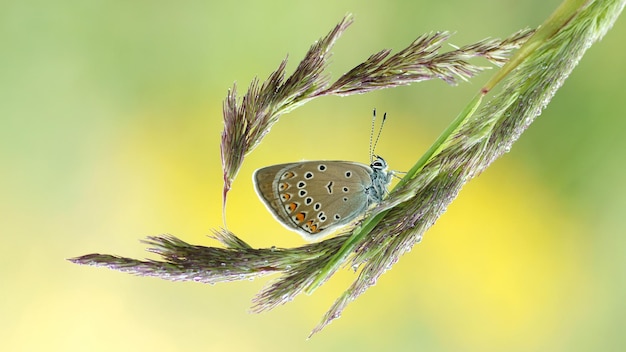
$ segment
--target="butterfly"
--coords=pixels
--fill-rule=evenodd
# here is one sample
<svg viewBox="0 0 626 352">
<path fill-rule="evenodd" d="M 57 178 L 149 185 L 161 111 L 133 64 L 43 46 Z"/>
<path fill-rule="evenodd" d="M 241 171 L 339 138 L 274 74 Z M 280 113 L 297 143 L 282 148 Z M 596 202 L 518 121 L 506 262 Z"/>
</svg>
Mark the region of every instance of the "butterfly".
<svg viewBox="0 0 626 352">
<path fill-rule="evenodd" d="M 290 230 L 295 231 L 309 241 L 318 239 L 327 235 L 337 228 L 346 225 L 364 213 L 373 204 L 381 202 L 391 181 L 392 173 L 387 171 L 387 164 L 383 158 L 376 156 L 369 166 L 361 163 L 346 161 L 305 161 L 274 165 L 259 169 L 253 175 L 253 182 L 257 193 L 268 209 L 280 223 Z"/>
</svg>

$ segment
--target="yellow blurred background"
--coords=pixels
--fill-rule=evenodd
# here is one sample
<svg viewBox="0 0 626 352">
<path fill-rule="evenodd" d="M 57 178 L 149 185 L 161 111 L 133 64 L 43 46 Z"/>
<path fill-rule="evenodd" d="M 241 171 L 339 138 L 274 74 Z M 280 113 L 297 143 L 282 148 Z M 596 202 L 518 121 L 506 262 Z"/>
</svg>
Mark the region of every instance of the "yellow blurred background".
<svg viewBox="0 0 626 352">
<path fill-rule="evenodd" d="M 624 83 L 626 79 L 625 22 L 621 19 L 603 41 L 593 46 L 545 111 L 508 154 L 468 185 L 424 239 L 372 288 L 348 307 L 343 316 L 309 341 L 304 340 L 334 300 L 357 276 L 344 270 L 310 296 L 303 295 L 286 305 L 262 314 L 249 314 L 250 300 L 269 279 L 214 285 L 172 282 L 72 264 L 65 259 L 93 252 L 154 258 L 138 240 L 167 232 L 195 244 L 216 245 L 205 236 L 221 225 L 221 171 L 219 155 L 222 101 L 235 80 L 242 93 L 256 74 L 263 80 L 288 53 L 291 71 L 309 47 L 350 11 L 357 20 L 336 44 L 330 70 L 334 78 L 382 48 L 401 49 L 422 33 L 438 30 L 456 31 L 451 43 L 461 46 L 487 37 L 504 37 L 524 27 L 536 27 L 556 8 L 560 1 L 326 1 L 307 2 L 115 1 L 6 1 L 0 4 L 0 139 L 1 247 L 0 351 L 381 351 L 626 351 L 626 192 Z M 492 73 L 455 87 L 434 81 L 357 96 L 318 99 L 285 116 L 246 161 L 229 197 L 228 227 L 255 247 L 302 245 L 300 237 L 277 224 L 252 191 L 251 173 L 260 166 L 306 159 L 341 159 L 367 162 L 371 109 L 387 112 L 389 117 L 377 150 L 395 170 L 408 170 Z"/>
</svg>

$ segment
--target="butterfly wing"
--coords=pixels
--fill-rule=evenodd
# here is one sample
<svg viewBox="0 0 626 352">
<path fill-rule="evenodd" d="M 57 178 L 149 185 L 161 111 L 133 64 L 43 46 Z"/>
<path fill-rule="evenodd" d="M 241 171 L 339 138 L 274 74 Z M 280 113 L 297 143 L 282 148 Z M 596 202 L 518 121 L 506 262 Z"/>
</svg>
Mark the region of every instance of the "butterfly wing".
<svg viewBox="0 0 626 352">
<path fill-rule="evenodd" d="M 279 191 L 277 185 L 282 175 L 295 165 L 298 165 L 295 163 L 291 163 L 289 164 L 282 164 L 274 165 L 256 170 L 253 175 L 253 182 L 256 192 L 268 209 L 277 219 L 281 223 L 285 225 L 292 230 L 294 230 L 289 219 L 289 214 L 285 209 L 283 205 L 284 201 L 281 201 Z"/>
<path fill-rule="evenodd" d="M 260 169 L 256 171 L 253 178 L 256 190 L 259 195 L 273 215 L 284 225 L 289 229 L 296 231 L 308 240 L 316 239 L 326 235 L 336 228 L 353 220 L 365 211 L 369 203 L 367 190 L 372 184 L 372 170 L 364 164 L 342 161 L 308 161 L 304 162 L 276 165 Z"/>
</svg>

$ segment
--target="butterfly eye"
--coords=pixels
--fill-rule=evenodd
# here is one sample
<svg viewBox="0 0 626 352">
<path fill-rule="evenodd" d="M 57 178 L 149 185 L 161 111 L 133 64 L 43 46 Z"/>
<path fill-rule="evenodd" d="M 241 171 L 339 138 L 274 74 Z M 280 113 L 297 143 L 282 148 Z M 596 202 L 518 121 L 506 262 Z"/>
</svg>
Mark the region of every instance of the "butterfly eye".
<svg viewBox="0 0 626 352">
<path fill-rule="evenodd" d="M 385 160 L 380 157 L 376 157 L 378 158 L 370 165 L 372 169 L 379 170 L 384 170 L 387 166 L 387 162 L 386 164 Z"/>
</svg>

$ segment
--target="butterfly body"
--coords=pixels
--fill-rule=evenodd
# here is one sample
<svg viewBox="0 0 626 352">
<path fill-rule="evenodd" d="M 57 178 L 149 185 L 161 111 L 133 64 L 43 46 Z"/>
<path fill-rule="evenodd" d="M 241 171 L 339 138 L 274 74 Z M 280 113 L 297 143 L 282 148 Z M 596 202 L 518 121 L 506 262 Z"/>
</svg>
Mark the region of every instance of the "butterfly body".
<svg viewBox="0 0 626 352">
<path fill-rule="evenodd" d="M 386 171 L 387 163 L 378 156 L 370 166 L 356 162 L 342 161 L 307 161 L 269 166 L 256 171 L 253 176 L 255 190 L 266 206 L 279 222 L 289 229 L 297 232 L 308 240 L 318 239 L 328 234 L 338 227 L 347 224 L 365 212 L 372 204 L 380 202 L 385 194 L 392 175 Z"/>
</svg>

